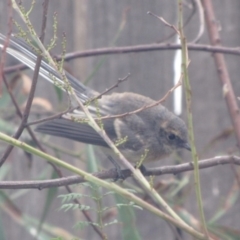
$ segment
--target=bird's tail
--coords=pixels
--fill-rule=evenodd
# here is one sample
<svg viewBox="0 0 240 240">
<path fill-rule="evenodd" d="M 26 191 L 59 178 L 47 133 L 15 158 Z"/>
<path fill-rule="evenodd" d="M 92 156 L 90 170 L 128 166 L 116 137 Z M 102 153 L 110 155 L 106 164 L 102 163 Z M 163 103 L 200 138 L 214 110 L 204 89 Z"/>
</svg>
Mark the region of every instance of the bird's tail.
<svg viewBox="0 0 240 240">
<path fill-rule="evenodd" d="M 27 66 L 31 69 L 34 70 L 36 62 L 37 56 L 33 52 L 29 46 L 23 41 L 13 35 L 12 35 L 7 48 L 6 52 Z M 64 91 L 67 89 L 66 84 L 59 72 L 58 72 L 46 62 L 42 60 L 39 73 L 42 77 L 55 85 L 59 87 Z M 66 77 L 74 91 L 80 99 L 80 100 L 85 101 L 97 94 L 95 91 L 89 88 L 84 85 L 77 79 L 67 72 L 65 72 Z M 6 37 L 0 33 L 0 48 L 3 48 L 5 41 L 7 41 Z"/>
</svg>

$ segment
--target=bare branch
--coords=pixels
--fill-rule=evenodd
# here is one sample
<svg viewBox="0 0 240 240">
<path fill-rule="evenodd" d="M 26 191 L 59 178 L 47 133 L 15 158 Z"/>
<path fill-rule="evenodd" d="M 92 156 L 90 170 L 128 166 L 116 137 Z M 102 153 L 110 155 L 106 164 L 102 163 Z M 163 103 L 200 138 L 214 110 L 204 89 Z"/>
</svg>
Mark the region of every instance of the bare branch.
<svg viewBox="0 0 240 240">
<path fill-rule="evenodd" d="M 87 101 L 88 103 L 101 98 L 102 96 L 106 94 L 113 89 L 117 87 L 118 87 L 119 84 L 127 80 L 130 75 L 130 73 L 129 73 L 123 78 L 119 78 L 117 82 L 113 85 L 101 93 L 95 97 L 91 99 L 90 99 Z"/>
<path fill-rule="evenodd" d="M 196 3 L 195 4 L 197 7 L 199 14 L 199 30 L 197 35 L 193 41 L 190 42 L 195 43 L 197 43 L 200 39 L 202 36 L 204 32 L 204 23 L 205 25 L 204 18 L 204 12 L 203 7 L 201 1 L 202 0 L 192 0 Z"/>
<path fill-rule="evenodd" d="M 239 149 L 240 147 L 240 111 L 237 103 L 237 99 L 235 95 L 230 77 L 228 71 L 225 60 L 223 55 L 219 53 L 215 53 L 213 54 L 215 62 L 215 63 L 217 70 L 222 86 L 223 95 L 227 104 L 228 109 L 230 117 L 231 118 L 234 129 L 234 131 L 238 145 Z M 215 16 L 213 5 L 211 0 L 204 0 L 202 1 L 205 11 L 205 13 L 208 30 L 210 38 L 211 44 L 215 46 L 220 46 L 221 42 L 221 40 L 218 27 L 216 23 L 217 22 Z M 240 177 L 238 174 L 237 179 L 237 181 L 240 182 Z"/>
<path fill-rule="evenodd" d="M 146 105 L 134 111 L 123 113 L 125 114 L 111 115 L 105 116 L 97 118 L 94 118 L 98 120 L 99 120 L 115 118 L 120 118 L 125 117 L 132 114 L 136 114 L 136 113 L 140 112 L 149 108 L 151 108 L 158 105 L 166 100 L 166 99 L 177 87 L 181 86 L 182 82 L 182 76 L 181 76 L 177 84 L 170 89 L 164 96 L 164 97 L 157 101 L 152 104 L 148 105 Z"/>
<path fill-rule="evenodd" d="M 150 51 L 173 50 L 181 49 L 181 44 L 165 43 L 160 44 L 156 43 L 152 43 L 154 44 L 137 45 L 133 46 L 117 47 L 103 48 L 93 49 L 82 51 L 78 51 L 70 53 L 65 54 L 65 58 L 64 56 L 65 61 L 69 61 L 74 59 L 88 57 L 103 55 L 122 54 L 130 53 L 134 52 L 137 53 Z M 200 44 L 188 44 L 188 50 L 199 51 L 203 51 L 213 53 L 220 53 L 236 55 L 240 55 L 240 47 L 233 47 L 215 46 Z M 13 66 L 4 68 L 4 73 L 6 74 L 22 70 L 29 68 L 23 64 L 18 64 Z M 54 58 L 58 61 L 62 60 L 62 56 L 57 56 Z"/>
<path fill-rule="evenodd" d="M 178 29 L 173 25 L 169 23 L 162 17 L 160 17 L 149 11 L 150 12 L 146 12 L 149 14 L 150 14 L 150 15 L 155 17 L 161 21 L 167 26 L 171 28 L 179 35 L 180 35 Z"/>
<path fill-rule="evenodd" d="M 87 181 L 83 178 L 78 176 L 70 176 L 68 177 L 64 177 L 57 179 L 50 180 L 32 181 L 0 181 L 0 189 L 39 189 L 39 190 L 47 188 L 66 186 L 84 182 Z M 181 164 L 174 166 L 168 166 L 150 169 L 146 169 L 146 176 L 154 175 L 158 175 L 173 174 L 175 175 L 180 173 L 193 170 L 193 162 Z M 199 161 L 199 169 L 204 169 L 220 165 L 231 164 L 240 165 L 240 157 L 236 156 L 219 156 L 212 158 Z M 100 172 L 93 173 L 93 175 L 101 179 L 116 179 L 118 175 L 116 169 L 111 169 Z M 122 170 L 122 174 L 127 178 L 131 176 L 131 172 L 128 168 L 124 170 Z"/>
<path fill-rule="evenodd" d="M 22 117 L 20 125 L 13 137 L 17 139 L 20 137 L 25 127 L 25 125 L 27 122 L 31 107 L 34 96 L 38 78 L 39 72 L 39 70 L 41 66 L 42 57 L 43 56 L 39 55 L 37 57 L 35 68 L 34 70 L 32 83 L 31 87 L 27 101 L 26 106 L 22 115 Z M 47 9 L 47 5 L 46 3 L 46 7 L 44 10 L 44 14 L 43 14 L 40 38 L 42 42 L 44 40 L 46 24 L 47 20 L 46 15 Z M 6 150 L 2 157 L 0 161 L 0 167 L 2 166 L 11 152 L 13 148 L 13 147 L 11 144 Z"/>
</svg>

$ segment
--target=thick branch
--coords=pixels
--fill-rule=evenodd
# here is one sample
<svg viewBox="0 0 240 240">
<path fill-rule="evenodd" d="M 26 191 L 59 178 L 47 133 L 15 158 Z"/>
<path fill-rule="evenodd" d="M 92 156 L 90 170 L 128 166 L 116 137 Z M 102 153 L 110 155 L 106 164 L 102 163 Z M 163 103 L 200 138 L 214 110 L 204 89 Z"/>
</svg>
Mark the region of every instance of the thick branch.
<svg viewBox="0 0 240 240">
<path fill-rule="evenodd" d="M 215 62 L 220 81 L 221 81 L 223 93 L 228 109 L 232 122 L 235 132 L 236 137 L 238 144 L 239 149 L 240 147 L 240 112 L 237 104 L 237 100 L 235 95 L 234 92 L 230 78 L 226 64 L 223 54 L 219 53 L 214 53 L 213 55 Z M 219 47 L 220 47 L 221 41 L 219 32 L 219 28 L 216 20 L 214 11 L 211 0 L 202 0 L 205 11 L 205 14 L 207 25 L 210 40 L 212 45 Z"/>
<path fill-rule="evenodd" d="M 76 184 L 85 182 L 84 178 L 77 176 L 71 176 L 69 177 L 64 177 L 56 179 L 51 180 L 31 181 L 0 181 L 0 189 L 39 189 L 39 190 L 47 188 L 58 187 Z M 177 174 L 184 172 L 193 170 L 193 162 L 188 163 L 180 164 L 176 166 L 168 166 L 150 169 L 146 169 L 146 176 L 154 175 Z M 219 165 L 230 164 L 240 165 L 240 157 L 236 156 L 221 156 L 199 161 L 199 169 L 207 168 Z M 93 175 L 101 179 L 116 179 L 118 175 L 116 169 L 111 169 L 105 171 L 94 173 Z M 131 176 L 131 172 L 128 168 L 122 171 L 123 175 L 127 178 Z"/>
</svg>

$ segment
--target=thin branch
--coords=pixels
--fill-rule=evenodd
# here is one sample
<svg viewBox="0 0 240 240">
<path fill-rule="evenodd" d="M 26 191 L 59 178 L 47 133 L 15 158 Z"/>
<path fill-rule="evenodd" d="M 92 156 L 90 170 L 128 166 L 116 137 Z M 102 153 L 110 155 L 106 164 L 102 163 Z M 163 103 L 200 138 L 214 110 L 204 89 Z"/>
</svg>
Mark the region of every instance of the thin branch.
<svg viewBox="0 0 240 240">
<path fill-rule="evenodd" d="M 114 115 L 110 115 L 97 118 L 95 118 L 93 119 L 99 120 L 115 118 L 120 118 L 125 117 L 129 115 L 135 114 L 142 111 L 152 107 L 156 106 L 165 101 L 168 96 L 178 87 L 181 86 L 182 82 L 182 74 L 177 84 L 170 89 L 164 96 L 164 97 L 157 101 L 152 104 L 146 105 L 136 110 L 129 112 L 124 113 L 122 114 Z"/>
<path fill-rule="evenodd" d="M 13 137 L 16 139 L 18 139 L 21 135 L 24 129 L 27 122 L 31 107 L 35 92 L 37 82 L 38 78 L 39 71 L 41 64 L 42 56 L 38 54 L 35 67 L 33 75 L 32 83 L 31 87 L 27 101 L 24 111 L 22 115 L 22 119 L 19 127 Z M 13 147 L 11 144 L 6 150 L 1 159 L 0 163 L 0 167 L 2 166 L 8 157 L 11 152 L 13 148 Z M 45 40 L 44 39 L 46 23 L 43 19 L 41 37 L 41 41 Z"/>
<path fill-rule="evenodd" d="M 67 177 L 64 177 L 56 179 L 49 180 L 29 181 L 0 181 L 0 189 L 37 189 L 41 190 L 46 188 L 59 187 L 71 185 L 86 182 L 86 181 L 83 177 L 75 176 L 71 176 Z M 175 175 L 184 172 L 191 171 L 194 169 L 193 162 L 189 162 L 187 163 L 181 164 L 174 166 L 167 166 L 156 168 L 146 169 L 145 176 L 157 176 L 169 174 L 173 174 Z M 199 169 L 205 169 L 216 166 L 221 165 L 231 164 L 240 165 L 240 157 L 236 156 L 220 156 L 212 158 L 199 161 Z M 93 173 L 94 176 L 103 179 L 117 179 L 118 174 L 115 168 L 99 172 Z M 128 168 L 124 170 L 122 170 L 123 176 L 127 177 L 125 178 L 131 177 L 131 172 Z"/>
<path fill-rule="evenodd" d="M 193 0 L 195 4 L 197 7 L 199 14 L 199 30 L 197 35 L 194 40 L 191 41 L 191 43 L 197 43 L 200 39 L 202 36 L 204 32 L 204 28 L 205 24 L 204 19 L 204 12 L 203 7 L 201 1 L 202 0 Z"/>
<path fill-rule="evenodd" d="M 118 87 L 119 84 L 127 80 L 130 75 L 130 73 L 129 73 L 123 78 L 119 78 L 117 82 L 113 85 L 101 93 L 100 93 L 95 97 L 91 99 L 88 100 L 87 103 L 94 101 L 101 98 L 101 97 L 109 92 L 113 89 Z"/>
<path fill-rule="evenodd" d="M 67 109 L 59 113 L 53 115 L 49 117 L 44 118 L 34 121 L 29 122 L 25 125 L 26 127 L 32 125 L 38 124 L 44 122 L 58 118 L 65 114 L 69 112 L 71 112 L 80 107 L 72 107 L 71 109 L 70 104 Z"/>
<path fill-rule="evenodd" d="M 192 103 L 192 99 L 191 88 L 188 72 L 188 65 L 189 61 L 187 47 L 187 42 L 183 29 L 183 17 L 182 0 L 178 0 L 178 23 L 182 48 L 182 70 L 185 93 L 185 96 L 187 108 L 188 130 L 189 140 L 190 138 L 191 153 L 193 161 L 194 171 L 194 183 L 198 208 L 199 213 L 201 221 L 201 229 L 203 230 L 204 234 L 207 239 L 211 239 L 208 232 L 205 215 L 204 213 L 202 196 L 199 169 L 199 161 L 196 149 L 194 132 L 193 129 Z"/>
<path fill-rule="evenodd" d="M 24 126 L 28 126 L 37 124 L 51 120 L 58 118 L 67 113 L 70 112 L 74 111 L 74 110 L 79 108 L 79 106 L 70 108 L 70 101 L 69 103 L 69 107 L 64 111 L 53 115 L 49 117 L 43 118 L 42 119 L 30 122 L 29 122 Z M 91 99 L 90 99 L 86 102 L 88 103 L 101 98 L 104 95 L 113 89 L 117 87 L 118 87 L 119 84 L 127 80 L 127 79 L 130 75 L 129 73 L 128 75 L 121 79 L 120 77 L 117 82 L 112 86 L 101 93 L 95 97 Z"/>
<path fill-rule="evenodd" d="M 195 4 L 194 0 L 191 1 L 193 1 L 192 3 L 192 7 L 191 4 L 186 4 L 188 3 L 184 2 L 185 6 L 189 7 L 187 8 L 192 8 L 193 10 L 186 20 L 185 19 L 184 28 L 185 28 L 191 20 L 194 15 L 196 11 L 196 8 L 194 2 Z M 157 41 L 157 43 L 160 43 L 165 42 L 176 35 L 176 31 L 174 31 L 174 32 L 168 35 Z"/>
<path fill-rule="evenodd" d="M 132 46 L 103 48 L 93 49 L 82 51 L 76 51 L 71 53 L 67 53 L 64 57 L 65 61 L 68 61 L 79 58 L 90 57 L 102 55 L 123 54 L 130 53 L 135 52 L 133 53 L 138 53 L 150 51 L 170 50 L 174 50 L 181 49 L 181 45 L 180 44 L 170 43 L 164 43 L 160 44 L 155 43 L 151 44 L 139 45 Z M 197 51 L 203 51 L 213 53 L 220 53 L 236 55 L 240 55 L 240 47 L 233 47 L 215 46 L 200 44 L 188 44 L 188 50 Z M 6 74 L 22 70 L 29 68 L 23 64 L 16 64 L 16 65 L 9 67 L 4 68 L 4 73 Z M 62 61 L 62 56 L 57 56 L 54 58 L 58 61 Z"/>
<path fill-rule="evenodd" d="M 155 17 L 161 21 L 167 26 L 171 28 L 175 31 L 178 36 L 179 34 L 179 32 L 177 28 L 173 25 L 169 23 L 162 17 L 160 17 L 149 11 L 150 12 L 146 12 L 149 14 L 150 14 L 150 15 Z"/>
<path fill-rule="evenodd" d="M 5 77 L 5 75 L 3 75 L 3 81 L 5 85 L 9 95 L 16 110 L 17 115 L 22 119 L 22 113 L 17 101 L 14 96 L 8 83 Z M 33 141 L 38 147 L 40 149 L 43 151 L 45 151 L 44 149 L 39 142 L 36 137 L 34 133 L 30 127 L 28 126 L 26 126 L 26 128 Z"/>
</svg>

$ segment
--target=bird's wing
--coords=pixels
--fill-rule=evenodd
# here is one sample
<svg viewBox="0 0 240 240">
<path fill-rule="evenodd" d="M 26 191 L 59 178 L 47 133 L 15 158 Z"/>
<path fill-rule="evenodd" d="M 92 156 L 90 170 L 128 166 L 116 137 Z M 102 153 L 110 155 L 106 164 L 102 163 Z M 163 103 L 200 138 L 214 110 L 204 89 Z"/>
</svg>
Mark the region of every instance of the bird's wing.
<svg viewBox="0 0 240 240">
<path fill-rule="evenodd" d="M 84 143 L 89 144 L 106 147 L 109 147 L 107 143 L 103 139 L 88 123 L 78 122 L 68 119 L 63 118 L 64 117 L 52 120 L 50 120 L 38 125 L 35 131 L 43 133 L 50 135 L 61 137 Z M 143 145 L 143 139 L 141 139 L 140 135 L 133 132 L 129 127 L 124 120 L 120 119 L 106 119 L 102 121 L 103 127 L 108 137 L 114 141 L 123 141 L 119 146 L 120 150 L 122 148 L 134 151 L 137 151 L 141 149 Z M 123 139 L 127 136 L 127 139 Z"/>
<path fill-rule="evenodd" d="M 103 140 L 101 136 L 90 126 L 86 123 L 75 122 L 71 120 L 62 118 L 58 118 L 60 119 L 56 119 L 44 122 L 43 124 L 39 124 L 35 130 L 39 132 L 55 136 L 57 136 L 85 143 L 90 144 L 101 146 L 108 147 L 107 143 Z M 108 126 L 105 130 L 109 137 L 113 139 L 116 138 L 114 127 L 109 124 L 105 126 Z"/>
</svg>

